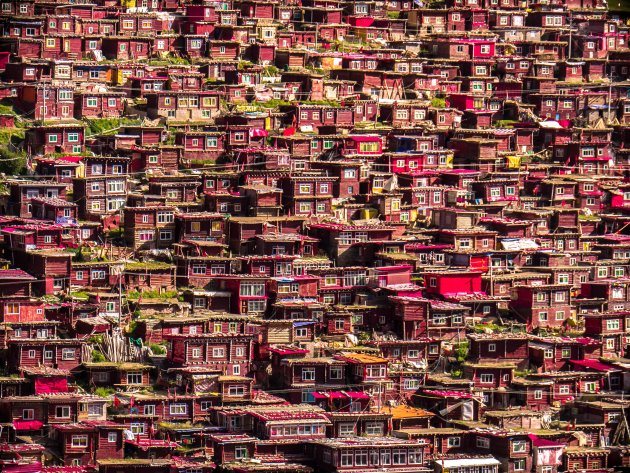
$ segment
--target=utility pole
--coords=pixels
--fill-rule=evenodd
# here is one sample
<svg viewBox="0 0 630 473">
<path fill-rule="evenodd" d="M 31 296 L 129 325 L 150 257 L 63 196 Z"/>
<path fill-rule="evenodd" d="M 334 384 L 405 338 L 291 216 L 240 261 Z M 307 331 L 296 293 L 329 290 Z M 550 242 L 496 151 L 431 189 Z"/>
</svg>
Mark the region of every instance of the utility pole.
<svg viewBox="0 0 630 473">
<path fill-rule="evenodd" d="M 612 70 L 611 68 L 609 75 L 609 79 L 608 98 L 608 104 L 607 102 L 608 108 L 608 126 L 611 122 L 611 112 L 612 92 Z"/>
<path fill-rule="evenodd" d="M 47 112 L 47 102 L 46 98 L 47 92 L 46 87 L 46 83 L 44 80 L 43 85 L 43 108 L 42 125 L 45 125 L 46 116 Z"/>
<path fill-rule="evenodd" d="M 566 59 L 571 59 L 572 55 L 572 12 L 569 8 L 569 37 L 568 54 L 568 58 Z"/>
</svg>

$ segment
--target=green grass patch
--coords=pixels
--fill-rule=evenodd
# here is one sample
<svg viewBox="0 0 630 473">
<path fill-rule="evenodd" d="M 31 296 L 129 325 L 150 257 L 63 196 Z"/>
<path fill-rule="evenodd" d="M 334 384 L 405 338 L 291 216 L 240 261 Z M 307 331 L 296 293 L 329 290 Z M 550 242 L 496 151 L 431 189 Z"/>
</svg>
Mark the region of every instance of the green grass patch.
<svg viewBox="0 0 630 473">
<path fill-rule="evenodd" d="M 467 341 L 465 342 L 461 342 L 454 346 L 454 354 L 457 360 L 457 361 L 461 363 L 465 361 L 467 357 L 469 349 L 469 345 Z"/>
<path fill-rule="evenodd" d="M 100 362 L 104 362 L 107 361 L 106 357 L 98 350 L 93 350 L 91 355 L 92 357 L 92 362 L 96 363 Z"/>
<path fill-rule="evenodd" d="M 431 100 L 431 106 L 437 108 L 445 108 L 446 106 L 446 99 L 444 98 L 440 98 L 436 97 Z"/>
<path fill-rule="evenodd" d="M 115 389 L 108 387 L 98 387 L 94 390 L 94 394 L 100 397 L 107 398 L 114 394 L 115 393 Z"/>
<path fill-rule="evenodd" d="M 497 128 L 512 128 L 515 123 L 518 121 L 514 120 L 497 120 L 493 125 Z"/>
<path fill-rule="evenodd" d="M 499 326 L 495 324 L 491 323 L 486 323 L 484 324 L 478 324 L 473 327 L 475 333 L 482 333 L 486 332 L 486 329 L 489 329 L 495 332 L 499 331 Z"/>
<path fill-rule="evenodd" d="M 171 291 L 164 291 L 160 292 L 159 290 L 149 290 L 141 292 L 135 291 L 127 291 L 127 300 L 138 300 L 142 295 L 142 298 L 151 299 L 159 299 L 164 300 L 177 298 L 179 292 L 175 290 Z"/>
<path fill-rule="evenodd" d="M 149 344 L 149 348 L 150 348 L 154 355 L 165 355 L 167 350 L 165 346 L 159 344 L 153 343 L 154 344 Z"/>
<path fill-rule="evenodd" d="M 122 118 L 107 118 L 90 120 L 86 120 L 88 127 L 86 131 L 86 135 L 98 135 L 118 132 L 118 127 L 134 125 L 140 125 L 142 120 L 126 118 Z"/>
</svg>

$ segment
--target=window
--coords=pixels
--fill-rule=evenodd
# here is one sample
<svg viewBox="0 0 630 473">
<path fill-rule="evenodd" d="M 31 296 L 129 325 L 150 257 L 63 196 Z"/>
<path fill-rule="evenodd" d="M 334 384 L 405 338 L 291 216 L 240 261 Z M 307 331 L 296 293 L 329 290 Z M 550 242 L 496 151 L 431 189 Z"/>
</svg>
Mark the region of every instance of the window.
<svg viewBox="0 0 630 473">
<path fill-rule="evenodd" d="M 256 301 L 248 301 L 247 304 L 247 311 L 250 312 L 264 312 L 266 308 L 266 301 L 262 300 L 258 300 Z"/>
<path fill-rule="evenodd" d="M 145 424 L 143 423 L 133 422 L 131 423 L 130 424 L 130 428 L 131 432 L 135 435 L 143 435 L 145 431 Z"/>
<path fill-rule="evenodd" d="M 459 240 L 459 248 L 471 248 L 472 244 L 472 240 L 468 238 L 463 238 Z"/>
<path fill-rule="evenodd" d="M 564 395 L 569 395 L 570 393 L 570 386 L 568 385 L 560 385 L 559 388 L 559 394 Z"/>
<path fill-rule="evenodd" d="M 611 331 L 615 331 L 620 329 L 620 321 L 621 320 L 617 319 L 606 320 L 606 330 Z"/>
<path fill-rule="evenodd" d="M 521 471 L 525 470 L 526 464 L 526 460 L 524 459 L 515 459 L 514 462 L 514 470 L 517 471 Z"/>
<path fill-rule="evenodd" d="M 406 390 L 416 390 L 418 389 L 420 385 L 419 380 L 415 379 L 406 379 L 405 381 L 404 379 L 403 389 Z"/>
<path fill-rule="evenodd" d="M 173 403 L 175 404 L 170 404 L 169 409 L 170 414 L 173 415 L 186 415 L 187 413 L 187 405 L 183 403 Z"/>
<path fill-rule="evenodd" d="M 142 372 L 128 372 L 127 375 L 127 384 L 134 384 L 139 385 L 143 384 L 143 379 Z"/>
<path fill-rule="evenodd" d="M 109 432 L 108 435 L 108 443 L 116 443 L 117 441 L 117 433 L 115 432 Z"/>
<path fill-rule="evenodd" d="M 485 384 L 489 384 L 494 382 L 494 375 L 492 374 L 481 374 L 480 378 L 480 382 Z"/>
<path fill-rule="evenodd" d="M 373 365 L 371 366 L 367 366 L 365 370 L 366 376 L 368 378 L 381 378 L 386 376 L 386 367 L 383 365 Z"/>
<path fill-rule="evenodd" d="M 512 442 L 512 452 L 515 453 L 524 453 L 526 450 L 526 441 L 522 440 L 516 440 Z"/>
<path fill-rule="evenodd" d="M 392 464 L 397 465 L 403 465 L 407 464 L 407 450 L 405 449 L 392 449 Z"/>
<path fill-rule="evenodd" d="M 75 358 L 76 350 L 73 348 L 63 348 L 62 351 L 62 360 L 74 360 Z"/>
<path fill-rule="evenodd" d="M 315 369 L 313 368 L 302 368 L 302 380 L 305 381 L 314 381 L 315 379 Z"/>
<path fill-rule="evenodd" d="M 206 265 L 202 264 L 196 264 L 192 266 L 192 274 L 197 275 L 205 275 L 206 273 Z"/>
<path fill-rule="evenodd" d="M 73 448 L 83 448 L 88 446 L 88 436 L 86 435 L 72 435 L 71 440 L 71 444 Z"/>
<path fill-rule="evenodd" d="M 481 448 L 488 449 L 490 448 L 490 441 L 488 438 L 482 437 L 476 437 L 476 444 L 477 448 Z"/>
<path fill-rule="evenodd" d="M 120 181 L 116 180 L 117 181 L 109 181 L 108 184 L 108 192 L 124 192 L 125 190 L 125 185 L 124 181 Z"/>
<path fill-rule="evenodd" d="M 588 382 L 584 383 L 584 392 L 590 392 L 592 393 L 597 391 L 597 383 L 595 382 Z"/>
<path fill-rule="evenodd" d="M 244 386 L 240 385 L 232 385 L 228 387 L 228 392 L 229 396 L 242 396 L 245 394 L 245 390 Z"/>
<path fill-rule="evenodd" d="M 225 349 L 223 348 L 216 348 L 216 347 L 212 349 L 212 357 L 215 358 L 223 358 L 225 355 Z"/>
<path fill-rule="evenodd" d="M 55 417 L 58 418 L 70 418 L 70 407 L 68 406 L 57 406 L 55 412 Z"/>
<path fill-rule="evenodd" d="M 236 446 L 234 451 L 235 453 L 235 459 L 238 460 L 248 458 L 248 451 L 247 447 L 243 446 Z"/>
<path fill-rule="evenodd" d="M 461 438 L 459 437 L 448 437 L 448 441 L 447 439 L 449 449 L 450 448 L 454 448 L 462 446 L 461 445 Z"/>
<path fill-rule="evenodd" d="M 12 302 L 10 303 L 6 303 L 5 306 L 5 313 L 8 315 L 16 315 L 20 313 L 20 304 L 18 303 Z"/>
<path fill-rule="evenodd" d="M 255 282 L 257 283 L 241 283 L 240 288 L 240 296 L 265 296 L 265 283 L 261 283 Z"/>
<path fill-rule="evenodd" d="M 155 415 L 155 405 L 145 405 L 144 407 L 144 411 L 143 411 L 145 415 Z"/>
<path fill-rule="evenodd" d="M 355 466 L 367 466 L 368 464 L 368 451 L 366 450 L 360 450 L 355 453 Z"/>
<path fill-rule="evenodd" d="M 411 464 L 421 464 L 423 461 L 423 457 L 422 450 L 419 448 L 411 448 L 408 452 L 408 463 Z"/>
<path fill-rule="evenodd" d="M 34 418 L 34 409 L 24 409 L 22 413 L 22 419 L 25 420 L 33 420 Z"/>
<path fill-rule="evenodd" d="M 212 408 L 213 402 L 211 401 L 201 401 L 200 405 L 200 409 L 203 411 L 208 411 L 211 406 Z"/>
<path fill-rule="evenodd" d="M 341 367 L 331 367 L 330 370 L 330 379 L 333 379 L 337 380 L 342 379 L 343 375 L 343 368 Z"/>
<path fill-rule="evenodd" d="M 346 437 L 353 436 L 355 435 L 354 424 L 355 423 L 348 422 L 346 423 L 340 423 L 339 426 L 338 433 L 339 437 Z"/>
<path fill-rule="evenodd" d="M 340 462 L 341 466 L 353 466 L 353 459 L 354 455 L 353 455 L 352 451 L 342 451 L 340 457 Z"/>
</svg>

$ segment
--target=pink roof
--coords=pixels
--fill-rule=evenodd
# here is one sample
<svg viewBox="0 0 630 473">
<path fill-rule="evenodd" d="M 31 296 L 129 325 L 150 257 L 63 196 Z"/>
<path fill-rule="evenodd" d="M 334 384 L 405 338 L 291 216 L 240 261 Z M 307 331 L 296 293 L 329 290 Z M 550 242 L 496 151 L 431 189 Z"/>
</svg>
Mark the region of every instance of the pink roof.
<svg viewBox="0 0 630 473">
<path fill-rule="evenodd" d="M 398 265 L 394 266 L 387 266 L 373 268 L 378 272 L 390 272 L 404 270 L 412 270 L 414 266 L 408 265 Z"/>
<path fill-rule="evenodd" d="M 65 156 L 58 158 L 57 161 L 65 161 L 75 163 L 82 161 L 85 158 L 82 156 Z"/>
<path fill-rule="evenodd" d="M 474 396 L 473 394 L 461 391 L 457 391 L 435 390 L 426 390 L 422 393 L 434 396 L 445 397 L 465 398 L 467 399 L 476 398 L 480 396 Z"/>
<path fill-rule="evenodd" d="M 137 439 L 133 440 L 126 440 L 126 443 L 134 445 L 145 451 L 151 448 L 175 448 L 179 446 L 176 442 L 171 441 L 167 440 L 155 439 Z"/>
<path fill-rule="evenodd" d="M 346 398 L 355 399 L 369 399 L 370 397 L 369 395 L 363 392 L 357 392 L 335 391 L 329 392 L 315 392 L 310 394 L 316 399 L 348 399 Z"/>
<path fill-rule="evenodd" d="M 442 174 L 477 174 L 481 173 L 479 171 L 464 169 L 452 169 L 443 171 L 439 172 Z"/>
<path fill-rule="evenodd" d="M 24 271 L 20 269 L 9 269 L 5 270 L 0 270 L 0 279 L 20 279 L 35 280 L 36 278 Z"/>
<path fill-rule="evenodd" d="M 346 138 L 353 140 L 353 141 L 370 142 L 381 142 L 382 140 L 383 139 L 379 136 L 367 135 L 362 135 L 358 136 L 357 135 L 353 136 L 349 136 Z"/>
<path fill-rule="evenodd" d="M 570 360 L 571 364 L 577 365 L 584 368 L 591 369 L 597 371 L 603 372 L 620 371 L 620 370 L 614 367 L 600 362 L 596 360 L 588 359 L 590 360 Z"/>
<path fill-rule="evenodd" d="M 563 448 L 564 444 L 559 442 L 555 442 L 550 440 L 544 439 L 532 434 L 528 435 L 528 436 L 532 442 L 533 447 L 556 447 Z"/>
</svg>

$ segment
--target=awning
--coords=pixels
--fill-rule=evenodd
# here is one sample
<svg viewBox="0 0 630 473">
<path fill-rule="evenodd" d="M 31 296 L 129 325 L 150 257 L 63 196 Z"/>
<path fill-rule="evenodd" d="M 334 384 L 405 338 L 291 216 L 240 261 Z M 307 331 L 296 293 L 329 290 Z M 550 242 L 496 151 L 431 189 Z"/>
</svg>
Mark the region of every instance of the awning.
<svg viewBox="0 0 630 473">
<path fill-rule="evenodd" d="M 40 421 L 36 420 L 27 420 L 17 421 L 17 420 L 13 422 L 14 429 L 19 431 L 26 430 L 38 430 L 42 428 L 44 424 Z"/>
<path fill-rule="evenodd" d="M 293 325 L 295 327 L 300 327 L 313 324 L 316 322 L 314 321 L 305 321 L 301 322 L 294 322 Z"/>
<path fill-rule="evenodd" d="M 354 399 L 369 399 L 370 397 L 370 395 L 365 393 L 366 392 L 346 392 L 345 394 L 351 398 Z"/>
</svg>

